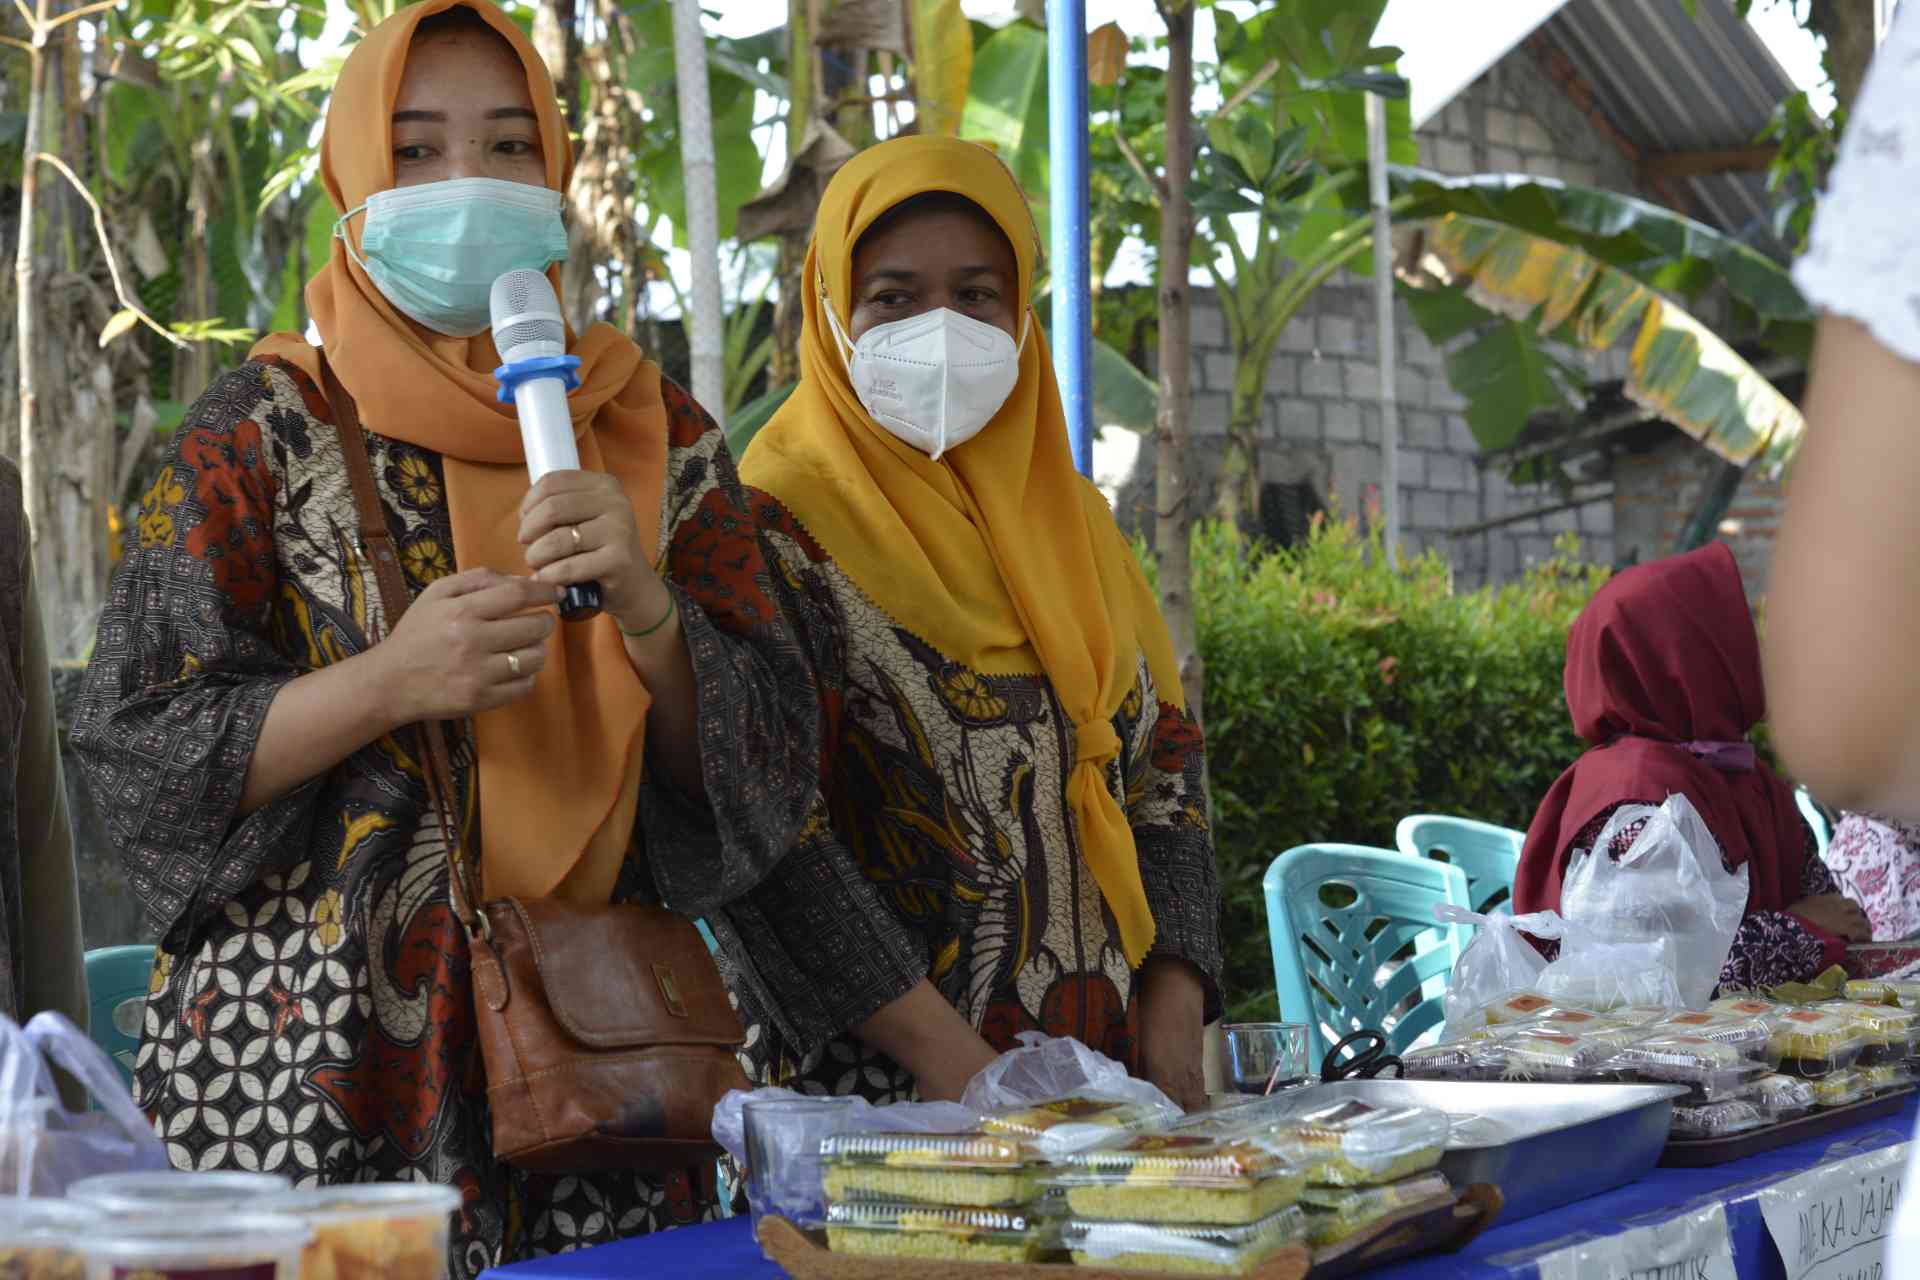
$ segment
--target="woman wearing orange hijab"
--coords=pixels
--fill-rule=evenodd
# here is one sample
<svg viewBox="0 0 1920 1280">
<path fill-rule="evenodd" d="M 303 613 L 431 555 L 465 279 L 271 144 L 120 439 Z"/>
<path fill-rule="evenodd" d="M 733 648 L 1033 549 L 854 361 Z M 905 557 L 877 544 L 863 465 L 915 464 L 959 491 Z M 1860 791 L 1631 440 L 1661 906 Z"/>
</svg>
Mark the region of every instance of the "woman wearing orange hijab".
<svg viewBox="0 0 1920 1280">
<path fill-rule="evenodd" d="M 1154 596 L 1100 493 L 1073 471 L 1055 375 L 1028 301 L 1039 251 L 1025 196 L 991 151 L 952 139 L 910 136 L 874 147 L 843 166 L 824 195 L 807 261 L 801 384 L 741 461 L 784 572 L 798 584 L 802 628 L 813 638 L 826 728 L 820 812 L 787 862 L 715 924 L 748 1027 L 751 1070 L 763 1080 L 812 1091 L 956 1097 L 974 1072 L 1024 1030 L 1074 1036 L 1152 1079 L 1185 1104 L 1201 1101 L 1201 1027 L 1219 1004 L 1218 884 L 1201 785 L 1203 752 Z"/>
<path fill-rule="evenodd" d="M 332 257 L 306 290 L 327 360 L 359 407 L 379 495 L 414 599 L 391 627 L 368 564 L 318 352 L 293 334 L 270 337 L 192 408 L 146 500 L 102 621 L 74 737 L 110 820 L 130 882 L 163 935 L 136 1072 L 138 1092 L 179 1167 L 267 1169 L 308 1184 L 402 1178 L 453 1184 L 465 1193 L 451 1263 L 457 1278 L 504 1260 L 638 1233 L 705 1215 L 712 1175 L 527 1177 L 494 1161 L 476 1051 L 467 941 L 449 906 L 449 858 L 407 727 L 427 718 L 454 722 L 457 825 L 490 893 L 603 902 L 653 896 L 695 915 L 748 888 L 793 842 L 815 789 L 812 687 L 718 428 L 626 338 L 603 323 L 567 339 L 582 382 L 568 398 L 584 469 L 529 482 L 513 410 L 496 402 L 485 301 L 493 278 L 565 256 L 557 206 L 572 160 L 547 70 L 513 21 L 484 0 L 425 0 L 377 26 L 346 61 L 329 108 L 320 173 L 341 216 Z M 552 608 L 564 583 L 600 582 L 606 611 L 590 621 L 557 624 Z"/>
</svg>

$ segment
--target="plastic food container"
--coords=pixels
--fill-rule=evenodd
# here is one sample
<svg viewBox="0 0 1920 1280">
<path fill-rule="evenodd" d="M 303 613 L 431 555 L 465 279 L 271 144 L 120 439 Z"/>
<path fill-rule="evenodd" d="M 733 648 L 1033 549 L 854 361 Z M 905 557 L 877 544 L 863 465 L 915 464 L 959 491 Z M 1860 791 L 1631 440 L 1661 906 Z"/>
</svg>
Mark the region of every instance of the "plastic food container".
<svg viewBox="0 0 1920 1280">
<path fill-rule="evenodd" d="M 1734 1047 L 1744 1056 L 1756 1061 L 1768 1061 L 1770 1069 L 1777 1066 L 1777 1059 L 1770 1054 L 1771 1031 L 1767 1022 L 1759 1016 L 1725 1011 L 1701 1011 L 1674 1014 L 1653 1028 L 1654 1034 L 1686 1034 Z"/>
<path fill-rule="evenodd" d="M 1063 1170 L 1045 1183 L 1064 1192 L 1072 1214 L 1088 1218 L 1169 1223 L 1242 1224 L 1257 1222 L 1296 1202 L 1308 1173 L 1271 1142 L 1251 1139 L 1223 1141 L 1190 1134 L 1140 1135 L 1121 1148 L 1083 1152 L 1068 1158 Z"/>
<path fill-rule="evenodd" d="M 884 1201 L 981 1207 L 1020 1206 L 1038 1196 L 1037 1170 L 1029 1166 L 1020 1142 L 1009 1136 L 988 1133 L 938 1134 L 850 1132 L 830 1135 L 821 1141 L 823 1187 L 828 1201 Z"/>
<path fill-rule="evenodd" d="M 1815 1093 L 1810 1081 L 1782 1074 L 1771 1074 L 1761 1078 L 1755 1085 L 1749 1099 L 1767 1113 L 1770 1123 L 1780 1123 L 1800 1118 L 1812 1111 L 1815 1105 Z"/>
<path fill-rule="evenodd" d="M 1446 1042 L 1409 1050 L 1400 1055 L 1405 1076 L 1410 1079 L 1464 1081 L 1484 1081 L 1498 1079 L 1504 1065 L 1497 1046 L 1469 1040 Z"/>
<path fill-rule="evenodd" d="M 302 1280 L 441 1280 L 447 1273 L 450 1216 L 461 1206 L 461 1194 L 453 1188 L 425 1183 L 394 1182 L 347 1185 L 289 1193 L 263 1201 L 260 1211 L 297 1218 L 315 1232 L 302 1255 Z"/>
<path fill-rule="evenodd" d="M 1903 1063 L 1884 1063 L 1862 1068 L 1866 1075 L 1869 1089 L 1877 1093 L 1903 1087 L 1913 1082 L 1914 1076 Z"/>
<path fill-rule="evenodd" d="M 988 1132 L 1012 1137 L 1051 1157 L 1122 1143 L 1133 1135 L 1163 1129 L 1180 1114 L 1149 1104 L 1066 1097 L 984 1117 L 982 1127 Z"/>
<path fill-rule="evenodd" d="M 279 1175 L 233 1171 L 199 1172 L 155 1171 L 101 1175 L 84 1179 L 68 1187 L 67 1198 L 115 1216 L 186 1214 L 214 1212 L 256 1211 L 264 1200 L 291 1191 L 291 1181 Z"/>
<path fill-rule="evenodd" d="M 1605 1015 L 1608 1019 L 1625 1025 L 1643 1027 L 1655 1025 L 1665 1021 L 1680 1011 L 1659 1005 L 1630 1005 L 1609 1010 Z"/>
<path fill-rule="evenodd" d="M 1298 1207 L 1292 1205 L 1257 1221 L 1238 1225 L 1194 1225 L 1073 1219 L 1063 1225 L 1061 1242 L 1078 1265 L 1195 1274 L 1236 1275 L 1251 1271 L 1280 1247 L 1307 1238 L 1306 1218 Z"/>
<path fill-rule="evenodd" d="M 10 1280 L 83 1280 L 85 1263 L 78 1244 L 100 1219 L 95 1211 L 80 1205 L 52 1199 L 10 1198 L 0 1200 L 0 1276 Z"/>
<path fill-rule="evenodd" d="M 1383 1220 L 1414 1206 L 1451 1194 L 1451 1188 L 1444 1175 L 1434 1172 L 1385 1186 L 1362 1188 L 1310 1187 L 1302 1194 L 1301 1207 L 1306 1215 L 1309 1238 L 1317 1247 L 1339 1243 Z"/>
<path fill-rule="evenodd" d="M 1609 1065 L 1628 1077 L 1639 1080 L 1685 1084 L 1692 1087 L 1693 1102 L 1717 1102 L 1742 1092 L 1768 1071 L 1765 1066 L 1744 1056 L 1737 1048 L 1692 1035 L 1664 1035 L 1651 1038 L 1620 1052 Z"/>
<path fill-rule="evenodd" d="M 301 1280 L 301 1254 L 314 1233 L 303 1221 L 279 1215 L 226 1213 L 189 1209 L 168 1217 L 136 1217 L 100 1223 L 89 1229 L 84 1247 L 88 1280 Z"/>
<path fill-rule="evenodd" d="M 1771 1121 L 1762 1107 L 1749 1100 L 1734 1099 L 1696 1106 L 1675 1106 L 1671 1133 L 1676 1137 L 1695 1139 L 1719 1138 L 1764 1127 Z"/>
<path fill-rule="evenodd" d="M 1725 996 L 1710 1002 L 1708 1011 L 1755 1017 L 1767 1017 L 1784 1012 L 1793 1007 L 1758 995 L 1749 993 Z"/>
<path fill-rule="evenodd" d="M 1842 1106 L 1863 1100 L 1871 1094 L 1872 1090 L 1866 1071 L 1858 1068 L 1847 1068 L 1810 1081 L 1817 1107 L 1828 1108 Z"/>
<path fill-rule="evenodd" d="M 1859 1061 L 1863 1065 L 1897 1064 L 1910 1056 L 1920 1035 L 1920 1014 L 1897 1007 L 1852 1001 L 1837 1001 L 1818 1006 L 1818 1011 L 1833 1013 L 1846 1018 L 1862 1028 L 1866 1040 Z"/>
<path fill-rule="evenodd" d="M 1602 1016 L 1596 1011 L 1566 1004 L 1536 992 L 1521 992 L 1507 997 L 1486 1007 L 1482 1015 L 1487 1024 L 1496 1025 L 1529 1019 L 1548 1018 L 1563 1020 L 1596 1020 Z"/>
<path fill-rule="evenodd" d="M 1296 1115 L 1275 1136 L 1298 1152 L 1299 1161 L 1309 1167 L 1309 1182 L 1340 1186 L 1364 1186 L 1391 1183 L 1432 1169 L 1439 1163 L 1451 1130 L 1446 1113 L 1422 1107 L 1385 1107 L 1350 1099 Z"/>
<path fill-rule="evenodd" d="M 1776 1012 L 1768 1021 L 1773 1031 L 1768 1053 L 1778 1055 L 1782 1072 L 1810 1078 L 1823 1077 L 1852 1067 L 1859 1059 L 1866 1045 L 1866 1034 L 1860 1026 L 1842 1015 L 1809 1008 L 1792 1008 Z"/>
<path fill-rule="evenodd" d="M 905 1259 L 936 1259 L 1010 1263 L 1034 1262 L 1057 1247 L 1057 1223 L 1023 1210 L 928 1206 L 897 1203 L 848 1202 L 828 1205 L 826 1230 L 830 1250 L 842 1253 Z"/>
<path fill-rule="evenodd" d="M 1528 1029 L 1506 1039 L 1498 1045 L 1505 1061 L 1499 1078 L 1510 1081 L 1539 1081 L 1569 1083 L 1616 1078 L 1616 1073 L 1606 1067 L 1625 1047 L 1616 1039 L 1590 1039 L 1582 1036 Z"/>
</svg>

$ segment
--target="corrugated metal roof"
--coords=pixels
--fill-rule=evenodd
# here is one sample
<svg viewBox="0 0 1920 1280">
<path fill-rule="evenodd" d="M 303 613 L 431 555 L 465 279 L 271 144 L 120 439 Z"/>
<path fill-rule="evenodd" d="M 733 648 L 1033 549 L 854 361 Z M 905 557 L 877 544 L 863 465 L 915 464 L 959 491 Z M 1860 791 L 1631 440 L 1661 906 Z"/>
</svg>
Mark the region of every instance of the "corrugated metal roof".
<svg viewBox="0 0 1920 1280">
<path fill-rule="evenodd" d="M 1796 89 L 1757 33 L 1734 14 L 1728 0 L 1699 0 L 1697 17 L 1689 17 L 1681 0 L 1573 0 L 1539 30 L 1572 60 L 1608 118 L 1643 154 L 1751 148 L 1778 104 Z M 1785 257 L 1785 249 L 1773 235 L 1763 172 L 1713 174 L 1671 180 L 1694 202 L 1693 215 L 1769 253 Z"/>
</svg>

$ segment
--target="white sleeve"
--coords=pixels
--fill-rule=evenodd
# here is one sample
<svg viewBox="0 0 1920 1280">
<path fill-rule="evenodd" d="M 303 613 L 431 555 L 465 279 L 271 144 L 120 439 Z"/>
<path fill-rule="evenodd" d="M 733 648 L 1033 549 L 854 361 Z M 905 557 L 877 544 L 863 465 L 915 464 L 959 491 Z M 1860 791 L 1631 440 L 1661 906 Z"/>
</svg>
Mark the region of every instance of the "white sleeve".
<svg viewBox="0 0 1920 1280">
<path fill-rule="evenodd" d="M 1861 321 L 1881 344 L 1909 361 L 1920 362 L 1920 221 L 1915 217 L 1920 194 L 1920 2 L 1900 5 L 1890 31 L 1875 57 L 1853 109 L 1826 192 L 1816 212 L 1808 250 L 1793 268 L 1793 278 L 1813 306 Z"/>
</svg>

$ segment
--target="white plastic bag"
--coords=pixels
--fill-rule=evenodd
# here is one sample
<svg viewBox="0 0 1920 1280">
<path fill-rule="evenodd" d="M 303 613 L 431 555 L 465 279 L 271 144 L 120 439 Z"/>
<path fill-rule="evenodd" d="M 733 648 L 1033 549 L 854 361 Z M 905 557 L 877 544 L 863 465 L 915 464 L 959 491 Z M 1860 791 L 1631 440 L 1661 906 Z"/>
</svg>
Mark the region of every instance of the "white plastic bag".
<svg viewBox="0 0 1920 1280">
<path fill-rule="evenodd" d="M 1676 972 L 1675 951 L 1669 939 L 1620 940 L 1605 938 L 1567 920 L 1557 960 L 1546 967 L 1535 989 L 1558 1003 L 1599 1012 L 1627 1006 L 1680 1007 L 1684 1004 Z"/>
<path fill-rule="evenodd" d="M 1182 1110 L 1152 1083 L 1130 1076 L 1124 1066 L 1069 1037 L 1050 1038 L 1031 1030 L 1016 1037 L 1022 1047 L 999 1055 L 973 1078 L 964 1090 L 962 1104 L 983 1114 L 1072 1096 L 1118 1102 L 1132 1102 L 1163 1109 L 1177 1117 Z"/>
<path fill-rule="evenodd" d="M 1574 860 L 1563 881 L 1559 911 L 1568 922 L 1610 943 L 1668 943 L 1680 1002 L 1691 1009 L 1704 1008 L 1714 990 L 1745 912 L 1748 895 L 1748 869 L 1727 872 L 1718 843 L 1685 795 L 1674 794 L 1660 806 L 1624 805 L 1609 818 L 1592 851 Z M 1618 862 L 1604 853 L 1619 833 L 1642 820 L 1646 824 Z"/>
<path fill-rule="evenodd" d="M 1503 911 L 1482 915 L 1443 903 L 1433 909 L 1437 922 L 1479 926 L 1477 931 L 1456 961 L 1444 995 L 1446 1037 L 1458 1040 L 1477 1024 L 1476 1017 L 1489 1005 L 1513 993 L 1535 989 L 1548 963 L 1520 933 L 1555 940 L 1563 935 L 1562 921 L 1556 913 L 1549 911 L 1515 917 Z"/>
<path fill-rule="evenodd" d="M 169 1167 L 164 1148 L 130 1096 L 113 1061 L 62 1014 L 49 1011 L 37 1015 L 24 1029 L 0 1016 L 0 1194 L 59 1197 L 74 1181 L 97 1174 L 137 1170 L 161 1170 Z M 61 1104 L 52 1064 L 69 1073 L 99 1105 L 99 1111 L 69 1112 Z"/>
</svg>

